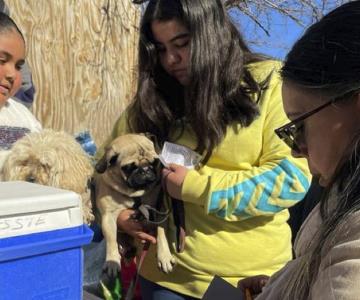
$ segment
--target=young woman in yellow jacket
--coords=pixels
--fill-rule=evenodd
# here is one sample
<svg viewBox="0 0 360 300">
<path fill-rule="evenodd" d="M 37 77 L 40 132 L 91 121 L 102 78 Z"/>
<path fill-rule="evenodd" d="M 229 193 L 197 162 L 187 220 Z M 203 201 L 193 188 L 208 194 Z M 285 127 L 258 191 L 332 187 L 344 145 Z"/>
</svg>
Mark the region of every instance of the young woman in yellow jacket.
<svg viewBox="0 0 360 300">
<path fill-rule="evenodd" d="M 142 267 L 140 281 L 143 299 L 200 299 L 215 274 L 235 285 L 239 279 L 260 273 L 271 275 L 291 259 L 291 240 L 287 208 L 295 204 L 303 198 L 309 186 L 307 165 L 304 160 L 291 157 L 289 148 L 274 134 L 274 129 L 289 121 L 283 111 L 281 95 L 281 83 L 278 73 L 280 63 L 272 61 L 251 52 L 230 20 L 221 0 L 158 0 L 148 2 L 141 21 L 139 51 L 139 72 L 136 97 L 117 122 L 109 141 L 126 132 L 149 132 L 155 135 L 160 145 L 167 141 L 186 146 L 202 155 L 202 168 L 188 171 L 184 166 L 171 165 L 166 171 L 165 186 L 170 196 L 184 201 L 186 231 L 187 235 L 184 253 L 178 253 L 172 244 L 172 250 L 177 262 L 173 272 L 167 275 L 160 272 L 157 267 L 154 249 L 151 248 Z M 120 214 L 118 224 L 121 229 L 137 237 L 151 241 L 155 241 L 128 217 L 133 211 L 127 210 Z"/>
</svg>

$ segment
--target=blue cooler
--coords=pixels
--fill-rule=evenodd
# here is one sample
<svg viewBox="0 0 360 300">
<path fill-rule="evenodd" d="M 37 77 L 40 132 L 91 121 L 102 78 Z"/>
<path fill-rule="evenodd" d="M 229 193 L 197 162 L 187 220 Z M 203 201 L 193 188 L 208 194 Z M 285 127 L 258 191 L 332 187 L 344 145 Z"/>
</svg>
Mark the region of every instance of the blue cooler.
<svg viewBox="0 0 360 300">
<path fill-rule="evenodd" d="M 73 192 L 40 185 L 23 182 L 0 182 L 0 300 L 82 300 L 83 255 L 82 246 L 91 242 L 93 233 L 87 226 L 83 225 L 81 200 L 79 195 Z"/>
</svg>

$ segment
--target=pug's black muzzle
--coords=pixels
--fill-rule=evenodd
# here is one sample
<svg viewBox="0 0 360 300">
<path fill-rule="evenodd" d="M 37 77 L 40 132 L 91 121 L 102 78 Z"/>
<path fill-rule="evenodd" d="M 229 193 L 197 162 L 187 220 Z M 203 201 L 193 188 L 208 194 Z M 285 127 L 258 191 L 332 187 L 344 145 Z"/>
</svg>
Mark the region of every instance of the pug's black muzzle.
<svg viewBox="0 0 360 300">
<path fill-rule="evenodd" d="M 153 183 L 157 181 L 157 176 L 155 171 L 152 167 L 148 166 L 149 167 L 140 167 L 136 169 L 128 176 L 126 181 L 128 186 L 131 188 L 135 189 L 139 189 L 144 188 Z"/>
</svg>

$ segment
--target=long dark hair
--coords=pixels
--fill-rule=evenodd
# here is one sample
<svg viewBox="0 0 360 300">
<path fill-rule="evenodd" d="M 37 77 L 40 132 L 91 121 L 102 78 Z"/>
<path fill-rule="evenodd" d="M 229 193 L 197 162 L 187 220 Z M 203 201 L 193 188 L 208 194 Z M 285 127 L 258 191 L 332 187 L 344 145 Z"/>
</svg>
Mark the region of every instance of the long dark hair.
<svg viewBox="0 0 360 300">
<path fill-rule="evenodd" d="M 360 88 L 360 1 L 354 1 L 343 5 L 329 13 L 320 21 L 312 26 L 305 32 L 304 36 L 297 41 L 287 56 L 281 73 L 284 80 L 291 82 L 311 92 L 320 94 L 331 99 L 341 98 L 345 101 L 358 96 Z M 311 286 L 317 275 L 322 258 L 331 247 L 331 243 L 346 224 L 346 218 L 354 212 L 360 210 L 360 134 L 355 133 L 352 142 L 347 149 L 338 165 L 337 170 L 320 203 L 320 211 L 323 221 L 320 228 L 312 242 L 310 250 L 300 260 L 300 264 L 289 281 L 289 286 L 284 292 L 282 299 L 308 299 Z"/>
<path fill-rule="evenodd" d="M 226 126 L 237 120 L 242 126 L 249 126 L 259 113 L 257 103 L 251 100 L 250 94 L 259 93 L 263 87 L 255 81 L 246 68 L 246 64 L 264 59 L 263 57 L 253 54 L 244 42 L 235 26 L 231 23 L 221 0 L 150 0 L 143 15 L 140 28 L 139 63 L 139 76 L 136 96 L 129 110 L 129 126 L 135 132 L 149 131 L 158 137 L 160 144 L 170 138 L 171 130 L 178 121 L 190 125 L 197 138 L 197 151 L 210 155 L 212 151 L 222 140 L 226 132 Z M 157 58 L 157 54 L 151 30 L 151 23 L 155 20 L 166 21 L 175 19 L 179 20 L 187 27 L 190 33 L 190 84 L 185 88 L 163 70 Z"/>
<path fill-rule="evenodd" d="M 6 14 L 2 12 L 0 12 L 0 33 L 14 30 L 19 33 L 23 40 L 24 40 L 23 34 L 22 33 L 14 21 Z"/>
<path fill-rule="evenodd" d="M 354 1 L 343 5 L 334 10 L 321 19 L 318 23 L 313 24 L 305 33 L 294 45 L 288 54 L 281 72 L 284 79 L 291 81 L 302 87 L 315 91 L 317 90 L 325 95 L 335 98 L 360 88 L 360 60 L 359 56 L 360 46 L 360 1 Z"/>
</svg>

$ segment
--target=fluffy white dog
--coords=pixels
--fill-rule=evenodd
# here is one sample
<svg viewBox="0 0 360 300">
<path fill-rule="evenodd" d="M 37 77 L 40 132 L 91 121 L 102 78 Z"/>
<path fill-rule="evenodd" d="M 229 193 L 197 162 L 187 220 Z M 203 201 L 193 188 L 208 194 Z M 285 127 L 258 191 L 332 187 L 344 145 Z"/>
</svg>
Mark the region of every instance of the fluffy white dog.
<svg viewBox="0 0 360 300">
<path fill-rule="evenodd" d="M 2 181 L 26 181 L 59 188 L 73 191 L 79 194 L 82 198 L 84 222 L 88 224 L 94 219 L 92 212 L 90 184 L 89 183 L 93 173 L 93 169 L 90 158 L 72 136 L 64 132 L 58 132 L 47 129 L 37 133 L 31 133 L 20 139 L 12 146 L 10 154 L 7 157 L 2 169 Z"/>
</svg>

